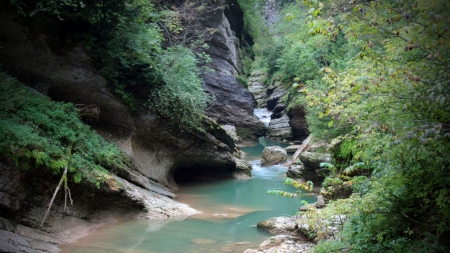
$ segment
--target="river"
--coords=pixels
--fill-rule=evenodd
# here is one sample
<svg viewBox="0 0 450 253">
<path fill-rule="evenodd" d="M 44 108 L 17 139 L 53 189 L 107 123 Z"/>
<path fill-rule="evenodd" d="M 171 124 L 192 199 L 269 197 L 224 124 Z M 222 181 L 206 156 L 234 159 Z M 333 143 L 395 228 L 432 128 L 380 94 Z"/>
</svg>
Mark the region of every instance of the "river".
<svg viewBox="0 0 450 253">
<path fill-rule="evenodd" d="M 142 220 L 116 223 L 103 226 L 87 236 L 74 243 L 61 246 L 62 252 L 82 253 L 138 253 L 142 252 L 153 253 L 165 253 L 188 252 L 197 253 L 220 252 L 242 252 L 249 248 L 257 248 L 261 242 L 270 237 L 269 233 L 256 228 L 258 222 L 275 216 L 292 215 L 297 211 L 301 200 L 305 200 L 311 203 L 317 199 L 313 197 L 307 197 L 300 199 L 285 198 L 266 194 L 267 190 L 275 189 L 280 190 L 293 191 L 293 188 L 283 184 L 287 167 L 280 165 L 261 168 L 259 159 L 265 146 L 278 145 L 284 145 L 260 138 L 259 142 L 241 149 L 247 154 L 246 158 L 252 165 L 252 180 L 225 180 L 192 182 L 180 185 L 176 200 L 186 203 L 203 213 L 182 220 L 150 221 Z"/>
</svg>

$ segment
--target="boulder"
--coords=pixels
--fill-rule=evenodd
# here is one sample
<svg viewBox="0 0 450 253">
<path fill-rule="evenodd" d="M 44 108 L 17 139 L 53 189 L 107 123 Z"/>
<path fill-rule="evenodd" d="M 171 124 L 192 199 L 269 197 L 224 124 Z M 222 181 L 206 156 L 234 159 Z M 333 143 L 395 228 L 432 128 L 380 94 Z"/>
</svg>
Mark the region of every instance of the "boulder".
<svg viewBox="0 0 450 253">
<path fill-rule="evenodd" d="M 261 221 L 257 224 L 257 228 L 259 228 L 269 232 L 273 234 L 296 234 L 297 228 L 296 221 L 295 223 L 296 217 L 294 216 L 289 217 L 287 216 L 281 216 L 279 217 L 274 217 L 267 220 Z"/>
<path fill-rule="evenodd" d="M 304 212 L 305 211 L 312 206 L 318 209 L 324 208 L 326 205 L 326 203 L 324 197 L 322 195 L 318 195 L 317 197 L 317 201 L 314 203 L 309 204 L 301 206 L 298 210 Z"/>
<path fill-rule="evenodd" d="M 286 151 L 282 147 L 276 146 L 272 146 L 264 148 L 261 159 L 261 166 L 268 166 L 283 163 L 287 161 L 287 155 Z"/>
</svg>

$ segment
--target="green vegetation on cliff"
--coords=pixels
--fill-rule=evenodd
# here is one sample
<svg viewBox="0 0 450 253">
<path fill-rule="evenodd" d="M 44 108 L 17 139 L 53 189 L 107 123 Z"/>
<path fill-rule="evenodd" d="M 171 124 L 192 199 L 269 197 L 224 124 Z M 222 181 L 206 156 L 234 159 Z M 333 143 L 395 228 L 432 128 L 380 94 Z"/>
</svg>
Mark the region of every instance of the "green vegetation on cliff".
<svg viewBox="0 0 450 253">
<path fill-rule="evenodd" d="M 61 1 L 12 0 L 9 9 L 17 11 L 33 29 L 49 34 L 56 51 L 71 45 L 82 45 L 88 52 L 93 61 L 94 65 L 109 82 L 111 89 L 128 104 L 133 111 L 147 109 L 169 120 L 177 126 L 191 130 L 199 127 L 206 108 L 213 100 L 212 96 L 204 92 L 200 75 L 203 69 L 201 65 L 209 60 L 209 56 L 204 53 L 203 43 L 217 30 L 210 28 L 199 29 L 197 20 L 199 16 L 210 14 L 221 6 L 211 1 L 185 1 L 175 8 L 161 6 L 155 7 L 156 2 L 143 0 Z"/>
<path fill-rule="evenodd" d="M 98 186 L 109 179 L 107 170 L 116 171 L 131 166 L 129 157 L 115 146 L 109 143 L 93 131 L 79 119 L 79 110 L 69 103 L 55 102 L 36 92 L 29 89 L 15 79 L 4 73 L 0 73 L 0 151 L 1 155 L 19 167 L 26 170 L 41 171 L 46 173 L 61 174 L 67 166 L 69 174 L 77 184 L 83 179 Z M 67 152 L 70 146 L 72 151 Z"/>
<path fill-rule="evenodd" d="M 306 1 L 283 5 L 279 22 L 273 27 L 274 45 L 269 51 L 258 55 L 257 67 L 268 70 L 268 85 L 276 79 L 290 88 L 290 106 L 302 106 L 306 108 L 309 129 L 315 138 L 328 142 L 339 141 L 334 153 L 335 163 L 334 172 L 326 183 L 330 190 L 353 184 L 354 194 L 350 200 L 337 200 L 322 213 L 332 216 L 344 213 L 347 219 L 341 232 L 328 241 L 321 241 L 315 248 L 315 252 L 448 252 L 450 236 L 450 159 L 450 112 L 449 108 L 450 88 L 450 3 L 446 1 L 397 1 L 393 0 L 371 1 L 344 1 L 338 0 Z M 317 213 L 310 213 L 311 220 L 317 220 Z"/>
</svg>

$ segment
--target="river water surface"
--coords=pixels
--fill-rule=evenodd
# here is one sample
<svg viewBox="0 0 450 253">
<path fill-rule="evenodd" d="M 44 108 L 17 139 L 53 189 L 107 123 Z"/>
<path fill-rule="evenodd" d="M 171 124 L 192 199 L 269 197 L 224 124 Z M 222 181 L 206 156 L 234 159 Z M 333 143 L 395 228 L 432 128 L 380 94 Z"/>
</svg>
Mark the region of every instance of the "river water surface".
<svg viewBox="0 0 450 253">
<path fill-rule="evenodd" d="M 317 199 L 313 197 L 307 197 L 300 199 L 285 198 L 266 194 L 267 190 L 275 189 L 280 190 L 293 191 L 292 188 L 283 184 L 287 168 L 281 165 L 266 167 L 261 167 L 259 159 L 265 145 L 283 145 L 260 138 L 259 143 L 241 149 L 247 154 L 246 158 L 252 165 L 252 180 L 235 180 L 203 181 L 180 185 L 176 200 L 187 204 L 203 213 L 183 220 L 149 221 L 144 220 L 123 222 L 106 225 L 98 229 L 90 235 L 74 243 L 61 246 L 62 252 L 104 253 L 124 253 L 153 252 L 157 253 L 196 252 L 200 253 L 217 252 L 242 252 L 249 248 L 258 248 L 259 244 L 271 235 L 255 227 L 258 222 L 275 216 L 292 215 L 297 211 L 301 200 L 305 200 L 311 203 Z"/>
</svg>

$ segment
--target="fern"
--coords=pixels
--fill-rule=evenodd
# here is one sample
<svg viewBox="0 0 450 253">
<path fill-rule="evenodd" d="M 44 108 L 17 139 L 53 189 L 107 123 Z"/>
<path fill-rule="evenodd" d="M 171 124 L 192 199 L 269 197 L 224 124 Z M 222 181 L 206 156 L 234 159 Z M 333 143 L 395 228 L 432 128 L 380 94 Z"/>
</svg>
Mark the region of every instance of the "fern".
<svg viewBox="0 0 450 253">
<path fill-rule="evenodd" d="M 344 169 L 343 173 L 348 174 L 354 173 L 355 172 L 359 169 L 364 168 L 365 163 L 364 162 L 360 162 L 358 163 L 357 163 L 348 167 L 345 169 Z"/>
<path fill-rule="evenodd" d="M 15 79 L 4 73 L 0 73 L 0 154 L 7 159 L 13 161 L 15 165 L 25 170 L 36 170 L 41 169 L 54 174 L 58 173 L 69 165 L 68 158 L 66 151 L 69 143 L 73 143 L 71 163 L 68 172 L 73 174 L 74 182 L 80 182 L 82 178 L 87 178 L 89 182 L 96 184 L 98 180 L 106 181 L 91 172 L 95 170 L 107 173 L 107 169 L 112 170 L 128 168 L 131 164 L 127 155 L 92 131 L 79 119 L 76 109 L 69 103 L 59 103 L 51 101 L 46 97 L 33 94 Z"/>
</svg>

